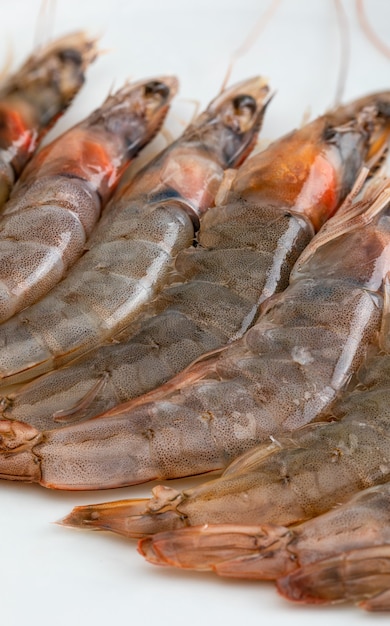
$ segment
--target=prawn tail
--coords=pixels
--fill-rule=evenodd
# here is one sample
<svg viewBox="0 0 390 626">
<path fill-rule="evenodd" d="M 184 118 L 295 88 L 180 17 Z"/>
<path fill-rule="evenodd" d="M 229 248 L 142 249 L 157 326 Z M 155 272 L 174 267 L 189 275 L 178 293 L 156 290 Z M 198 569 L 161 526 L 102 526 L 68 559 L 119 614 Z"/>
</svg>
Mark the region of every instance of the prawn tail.
<svg viewBox="0 0 390 626">
<path fill-rule="evenodd" d="M 286 548 L 291 536 L 287 528 L 275 526 L 245 526 L 225 524 L 219 525 L 207 525 L 185 528 L 171 532 L 160 533 L 139 540 L 138 551 L 151 563 L 202 571 L 212 570 L 219 575 L 227 577 L 273 580 L 293 570 L 296 566 Z"/>
<path fill-rule="evenodd" d="M 181 497 L 174 489 L 163 487 L 156 487 L 153 491 L 154 497 L 150 499 L 137 499 L 103 503 L 94 505 L 80 506 L 74 508 L 69 515 L 58 521 L 57 523 L 64 526 L 100 530 L 107 530 L 131 538 L 141 538 L 159 532 L 178 529 L 186 525 L 184 517 L 176 510 L 175 501 Z M 159 492 L 163 492 L 162 497 L 157 496 Z"/>
<path fill-rule="evenodd" d="M 373 596 L 358 603 L 359 607 L 371 612 L 388 611 L 390 610 L 390 590 L 386 590 Z"/>
<path fill-rule="evenodd" d="M 389 606 L 390 558 L 390 545 L 380 545 L 343 552 L 334 557 L 310 564 L 301 568 L 277 581 L 278 591 L 288 599 L 300 603 L 323 604 L 347 601 L 360 602 L 360 606 L 368 610 L 387 610 Z"/>
</svg>

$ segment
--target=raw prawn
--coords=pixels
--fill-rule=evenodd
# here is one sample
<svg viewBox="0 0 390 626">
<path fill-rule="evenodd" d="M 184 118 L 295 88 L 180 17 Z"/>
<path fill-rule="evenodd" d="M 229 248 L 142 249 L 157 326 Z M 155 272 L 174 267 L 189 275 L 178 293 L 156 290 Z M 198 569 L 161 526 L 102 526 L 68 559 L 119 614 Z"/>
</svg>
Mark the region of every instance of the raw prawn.
<svg viewBox="0 0 390 626">
<path fill-rule="evenodd" d="M 257 77 L 235 85 L 218 96 L 177 141 L 145 167 L 132 181 L 120 188 L 88 243 L 88 250 L 61 284 L 46 297 L 0 327 L 0 373 L 9 383 L 24 377 L 29 378 L 89 349 L 129 323 L 156 294 L 172 275 L 172 260 L 180 250 L 192 245 L 199 216 L 212 204 L 222 179 L 224 169 L 240 164 L 253 146 L 263 115 L 265 103 L 268 99 L 268 88 L 262 79 Z"/>
<path fill-rule="evenodd" d="M 129 84 L 107 99 L 103 105 L 86 119 L 47 146 L 29 162 L 13 191 L 0 221 L 0 320 L 5 320 L 37 300 L 62 279 L 66 271 L 82 253 L 87 239 L 98 219 L 102 208 L 112 195 L 123 169 L 147 142 L 151 140 L 161 125 L 177 87 L 177 79 L 169 77 Z M 19 351 L 22 338 L 36 332 L 29 320 L 29 313 L 23 312 L 16 322 L 22 326 L 10 337 L 6 332 L 7 326 L 2 326 L 1 351 L 7 352 L 9 340 Z M 30 344 L 27 353 L 33 350 Z"/>
<path fill-rule="evenodd" d="M 275 293 L 286 288 L 293 264 L 318 227 L 332 214 L 348 192 L 367 153 L 376 154 L 374 137 L 387 122 L 381 112 L 388 96 L 378 94 L 338 109 L 277 141 L 266 150 L 248 160 L 228 187 L 225 183 L 218 195 L 224 204 L 208 211 L 202 220 L 198 237 L 198 247 L 185 250 L 177 256 L 175 267 L 177 275 L 175 284 L 165 289 L 140 319 L 112 343 L 93 350 L 70 365 L 39 378 L 3 399 L 3 417 L 24 421 L 43 431 L 92 417 L 161 385 L 207 351 L 214 350 L 241 336 L 254 322 L 264 301 Z M 0 361 L 5 359 L 11 348 L 3 348 Z M 17 336 L 18 330 L 11 320 L 12 335 Z"/>
<path fill-rule="evenodd" d="M 313 518 L 333 508 L 356 492 L 389 481 L 390 477 L 389 403 L 390 383 L 390 301 L 389 286 L 387 284 L 384 313 L 379 342 L 380 351 L 376 351 L 363 364 L 350 385 L 355 387 L 335 402 L 323 417 L 337 421 L 313 423 L 271 442 L 256 447 L 234 461 L 220 478 L 180 495 L 169 489 L 159 488 L 149 508 L 158 512 L 155 521 L 150 520 L 150 527 L 173 527 L 203 523 L 224 523 L 228 522 L 289 525 Z M 124 532 L 132 526 L 132 505 L 135 516 L 146 507 L 140 501 L 138 513 L 135 505 L 124 501 L 115 508 L 106 505 L 76 509 L 74 515 L 75 525 L 89 524 Z M 165 498 L 166 507 L 161 507 Z M 177 504 L 177 513 L 172 514 Z M 68 521 L 72 523 L 72 513 Z"/>
<path fill-rule="evenodd" d="M 287 527 L 264 524 L 256 526 L 226 525 L 208 525 L 162 533 L 140 540 L 139 551 L 149 561 L 156 564 L 176 566 L 187 569 L 212 570 L 222 576 L 263 580 L 277 580 L 278 590 L 291 600 L 309 603 L 321 603 L 347 601 L 359 602 L 367 610 L 390 610 L 390 485 L 386 484 L 360 491 L 344 504 L 318 517 L 294 526 Z"/>
<path fill-rule="evenodd" d="M 37 147 L 39 142 L 55 121 L 66 109 L 83 83 L 86 68 L 96 58 L 96 42 L 80 32 L 60 38 L 31 55 L 17 73 L 9 77 L 0 87 L 0 209 L 8 198 L 11 188 Z"/>
<path fill-rule="evenodd" d="M 4 420 L 0 421 L 1 435 L 0 475 L 5 478 L 38 482 L 47 487 L 67 489 L 92 489 L 116 487 L 161 478 L 182 477 L 221 469 L 242 453 L 271 437 L 278 438 L 320 417 L 335 399 L 364 358 L 368 346 L 376 339 L 382 314 L 383 284 L 390 269 L 390 220 L 388 216 L 390 192 L 388 187 L 377 196 L 352 206 L 333 219 L 325 233 L 320 233 L 306 249 L 305 258 L 293 271 L 288 288 L 268 303 L 258 322 L 237 342 L 201 359 L 164 386 L 136 401 L 135 406 L 125 404 L 89 421 L 60 429 L 40 432 L 29 424 Z M 201 523 L 213 511 L 218 520 L 237 515 L 243 522 L 240 508 L 241 494 L 229 496 L 224 504 L 216 483 L 217 497 L 212 499 L 209 485 L 183 494 L 162 491 L 154 501 L 136 505 L 136 514 L 130 521 L 130 532 L 141 533 L 155 532 L 166 522 L 176 525 Z"/>
</svg>

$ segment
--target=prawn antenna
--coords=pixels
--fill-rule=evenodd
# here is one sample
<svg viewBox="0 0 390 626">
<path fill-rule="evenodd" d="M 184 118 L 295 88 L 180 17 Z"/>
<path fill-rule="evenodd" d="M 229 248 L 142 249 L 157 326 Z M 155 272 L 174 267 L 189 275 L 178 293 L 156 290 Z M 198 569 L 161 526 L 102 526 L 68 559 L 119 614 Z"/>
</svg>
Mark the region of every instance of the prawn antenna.
<svg viewBox="0 0 390 626">
<path fill-rule="evenodd" d="M 194 106 L 194 110 L 190 119 L 190 124 L 193 123 L 196 118 L 199 114 L 200 110 L 200 101 L 196 99 L 186 98 L 180 98 L 181 102 L 186 102 L 193 105 Z M 187 126 L 188 124 L 187 122 L 183 120 L 179 120 L 182 126 Z"/>
<path fill-rule="evenodd" d="M 345 10 L 341 0 L 334 0 L 335 4 L 340 32 L 341 48 L 341 58 L 334 102 L 334 107 L 337 107 L 341 102 L 343 97 L 349 65 L 350 55 L 350 42 L 348 22 Z"/>
<path fill-rule="evenodd" d="M 369 23 L 365 12 L 363 0 L 356 0 L 356 8 L 358 20 L 361 27 L 364 33 L 376 49 L 388 58 L 390 58 L 390 48 L 383 42 L 379 38 Z"/>
<path fill-rule="evenodd" d="M 11 67 L 13 62 L 13 57 L 14 55 L 12 42 L 8 34 L 7 36 L 5 59 L 0 70 L 0 81 L 4 81 L 9 73 Z"/>
<path fill-rule="evenodd" d="M 54 29 L 56 6 L 56 0 L 42 0 L 35 29 L 34 42 L 34 48 L 37 49 L 47 44 L 52 35 Z"/>
<path fill-rule="evenodd" d="M 274 15 L 282 0 L 273 0 L 266 11 L 255 24 L 253 28 L 240 46 L 233 53 L 230 60 L 225 77 L 221 86 L 220 93 L 224 91 L 230 79 L 233 67 L 237 60 L 246 54 L 254 44 L 271 19 Z"/>
</svg>

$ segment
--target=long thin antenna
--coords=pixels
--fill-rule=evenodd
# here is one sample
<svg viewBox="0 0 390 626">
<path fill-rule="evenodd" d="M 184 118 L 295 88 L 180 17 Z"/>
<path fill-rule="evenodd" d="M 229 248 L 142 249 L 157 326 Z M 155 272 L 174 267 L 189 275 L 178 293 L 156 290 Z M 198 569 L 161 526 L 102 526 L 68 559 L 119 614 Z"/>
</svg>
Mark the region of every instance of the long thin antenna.
<svg viewBox="0 0 390 626">
<path fill-rule="evenodd" d="M 364 7 L 363 0 L 356 0 L 356 7 L 358 19 L 361 27 L 364 33 L 374 46 L 378 50 L 388 58 L 390 58 L 390 48 L 383 42 L 379 38 L 369 23 L 365 12 Z"/>
<path fill-rule="evenodd" d="M 231 75 L 233 67 L 239 58 L 245 55 L 255 43 L 260 34 L 265 28 L 273 16 L 281 2 L 281 0 L 273 0 L 265 13 L 260 18 L 242 44 L 233 52 L 220 92 L 224 91 Z"/>
<path fill-rule="evenodd" d="M 42 0 L 40 9 L 35 29 L 34 44 L 35 49 L 45 45 L 49 41 L 53 34 L 53 29 L 55 20 L 56 0 Z"/>
<path fill-rule="evenodd" d="M 6 48 L 6 52 L 4 61 L 0 69 L 0 82 L 5 81 L 10 70 L 12 66 L 13 60 L 14 55 L 12 41 L 7 34 Z"/>
<path fill-rule="evenodd" d="M 334 103 L 334 107 L 336 107 L 340 104 L 342 100 L 346 82 L 350 58 L 350 41 L 348 23 L 347 17 L 341 0 L 333 0 L 335 1 L 337 16 L 339 24 L 341 45 L 341 58 L 335 95 Z"/>
</svg>

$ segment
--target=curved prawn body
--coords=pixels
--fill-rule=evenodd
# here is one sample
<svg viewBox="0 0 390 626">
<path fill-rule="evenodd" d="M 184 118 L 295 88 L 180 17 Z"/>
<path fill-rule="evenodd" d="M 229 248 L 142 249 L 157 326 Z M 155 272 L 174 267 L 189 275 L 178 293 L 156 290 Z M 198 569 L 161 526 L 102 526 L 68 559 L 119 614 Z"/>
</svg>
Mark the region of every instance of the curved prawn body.
<svg viewBox="0 0 390 626">
<path fill-rule="evenodd" d="M 157 132 L 167 112 L 169 101 L 176 91 L 177 83 L 175 78 L 163 78 L 156 80 L 143 81 L 126 86 L 108 98 L 102 106 L 85 120 L 43 149 L 26 167 L 4 210 L 0 225 L 0 321 L 5 320 L 45 295 L 64 275 L 69 268 L 83 252 L 86 241 L 98 219 L 102 208 L 112 195 L 123 169 L 138 152 Z M 3 363 L 7 362 L 8 342 L 12 342 L 13 350 L 20 350 L 22 338 L 34 335 L 37 330 L 29 320 L 29 313 L 24 312 L 11 323 L 13 329 L 20 324 L 21 328 L 8 334 L 9 326 L 3 326 L 0 340 L 1 351 L 5 350 Z"/>
<path fill-rule="evenodd" d="M 164 386 L 132 404 L 120 406 L 94 419 L 57 430 L 39 431 L 28 424 L 4 420 L 0 422 L 3 454 L 0 458 L 1 477 L 34 481 L 48 487 L 68 489 L 93 489 L 117 487 L 155 479 L 181 477 L 222 469 L 242 453 L 272 437 L 278 438 L 318 418 L 326 411 L 363 360 L 368 346 L 376 339 L 381 319 L 383 282 L 390 269 L 390 219 L 387 214 L 390 194 L 388 187 L 375 197 L 353 206 L 329 223 L 329 228 L 314 240 L 304 262 L 295 266 L 288 288 L 269 303 L 259 321 L 237 342 L 201 359 Z M 160 522 L 178 525 L 208 522 L 210 511 L 218 517 L 215 521 L 237 521 L 226 517 L 236 515 L 243 521 L 239 505 L 243 495 L 227 493 L 226 500 L 220 495 L 220 483 L 216 481 L 216 498 L 211 497 L 209 485 L 181 494 L 169 492 L 170 505 L 160 494 L 151 503 L 141 502 L 129 525 L 133 532 L 141 534 L 160 530 Z"/>
<path fill-rule="evenodd" d="M 31 55 L 17 73 L 8 78 L 0 87 L 0 208 L 6 202 L 12 187 L 44 135 L 59 116 L 64 112 L 83 83 L 86 68 L 96 58 L 96 41 L 79 32 L 61 38 Z"/>
<path fill-rule="evenodd" d="M 289 599 L 300 602 L 321 603 L 348 601 L 358 602 L 367 610 L 390 610 L 390 485 L 386 484 L 361 491 L 339 507 L 308 521 L 289 527 L 270 525 L 247 526 L 239 525 L 208 525 L 157 534 L 139 541 L 139 551 L 149 562 L 188 569 L 211 570 L 222 576 L 263 580 L 276 580 L 279 591 Z"/>
<path fill-rule="evenodd" d="M 7 382 L 32 377 L 91 348 L 131 322 L 165 284 L 172 274 L 173 259 L 181 249 L 192 246 L 199 217 L 207 210 L 212 203 L 222 180 L 224 169 L 239 165 L 253 146 L 268 97 L 268 89 L 262 78 L 254 78 L 234 86 L 216 98 L 207 109 L 186 131 L 183 136 L 142 170 L 133 181 L 119 190 L 88 243 L 87 251 L 62 283 L 45 298 L 2 326 L 0 332 L 0 372 Z M 165 91 L 162 97 L 166 101 Z"/>
<path fill-rule="evenodd" d="M 64 521 L 67 525 L 107 529 L 128 536 L 140 536 L 200 524 L 221 525 L 234 524 L 288 526 L 316 518 L 348 501 L 351 496 L 363 490 L 388 483 L 390 476 L 390 450 L 388 401 L 390 390 L 390 365 L 389 346 L 390 299 L 387 285 L 384 312 L 378 350 L 364 362 L 351 382 L 353 389 L 337 400 L 322 417 L 336 421 L 314 423 L 255 447 L 233 461 L 221 477 L 182 493 L 166 487 L 155 487 L 152 500 L 124 501 L 76 508 Z M 214 544 L 216 552 L 229 544 L 231 528 L 222 528 L 220 538 L 218 526 L 209 531 L 188 530 L 180 534 L 168 533 L 164 539 L 164 547 L 171 563 L 204 569 L 206 565 L 200 551 L 198 557 L 191 552 L 195 544 L 201 548 L 203 539 L 211 556 Z M 272 546 L 275 539 L 269 528 L 262 544 L 259 538 L 262 534 L 256 531 L 256 542 L 251 529 L 249 534 L 252 539 L 244 537 L 247 531 L 237 528 L 238 547 L 261 546 Z M 260 565 L 253 561 L 255 577 L 268 577 L 264 572 L 268 565 L 281 576 L 284 570 L 275 570 L 275 563 L 267 552 L 267 561 Z M 243 575 L 249 576 L 250 563 L 243 562 Z"/>
<path fill-rule="evenodd" d="M 382 110 L 388 96 L 378 94 L 341 108 L 288 135 L 246 162 L 224 192 L 218 194 L 223 203 L 203 216 L 198 235 L 199 246 L 179 253 L 175 263 L 176 279 L 174 285 L 165 288 L 137 324 L 118 336 L 115 343 L 96 348 L 67 367 L 59 369 L 37 379 L 3 400 L 3 417 L 27 422 L 39 429 L 52 429 L 103 413 L 118 404 L 135 398 L 164 383 L 206 352 L 214 350 L 241 336 L 253 324 L 263 303 L 274 294 L 286 288 L 293 264 L 316 230 L 338 207 L 351 187 L 359 168 L 367 157 L 372 158 L 378 150 L 375 143 L 387 133 L 387 122 Z"/>
</svg>

